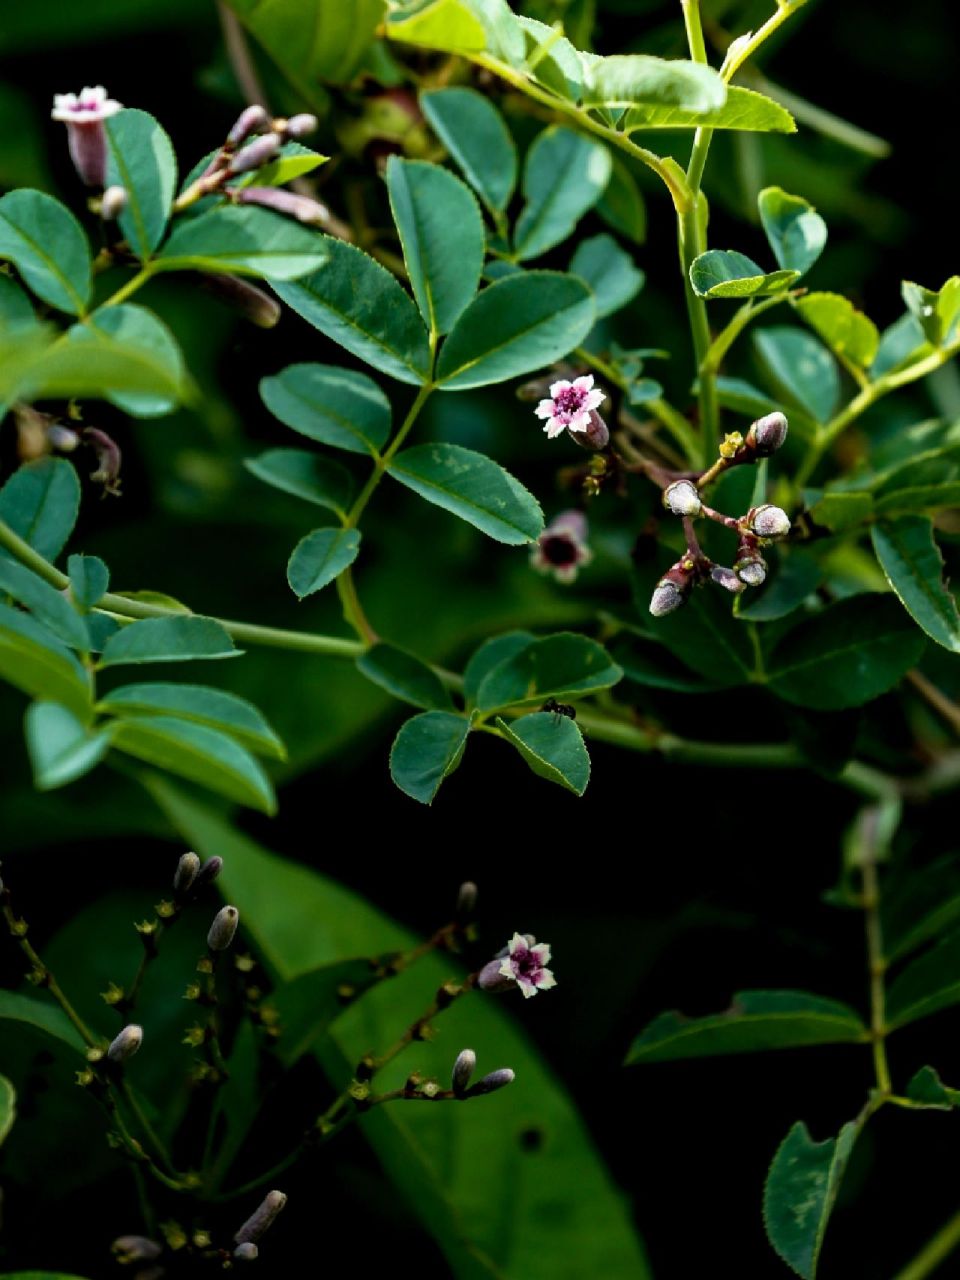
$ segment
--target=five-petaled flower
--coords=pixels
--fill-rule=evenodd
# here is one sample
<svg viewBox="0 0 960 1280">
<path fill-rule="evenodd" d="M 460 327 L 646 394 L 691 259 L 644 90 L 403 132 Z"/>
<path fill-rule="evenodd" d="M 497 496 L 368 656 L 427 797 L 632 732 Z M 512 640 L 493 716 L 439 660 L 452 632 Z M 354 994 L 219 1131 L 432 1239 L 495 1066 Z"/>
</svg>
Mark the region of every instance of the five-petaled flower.
<svg viewBox="0 0 960 1280">
<path fill-rule="evenodd" d="M 606 398 L 605 394 L 593 387 L 594 379 L 592 375 L 584 375 L 571 382 L 564 379 L 550 385 L 550 399 L 542 399 L 535 410 L 536 416 L 546 420 L 544 430 L 550 439 L 555 438 L 565 430 L 576 432 L 586 432 L 590 424 L 590 415 Z"/>
<path fill-rule="evenodd" d="M 588 529 L 586 517 L 579 510 L 571 509 L 560 513 L 548 524 L 533 546 L 530 559 L 531 566 L 538 572 L 552 574 L 558 582 L 567 583 L 574 581 L 580 568 L 592 560 L 593 554 L 587 543 Z"/>
<path fill-rule="evenodd" d="M 104 121 L 122 110 L 122 104 L 108 97 L 106 89 L 101 85 L 84 87 L 79 95 L 70 93 L 55 95 L 52 118 L 67 124 L 69 150 L 79 176 L 88 187 L 103 187 L 106 182 L 106 140 L 103 127 Z"/>
<path fill-rule="evenodd" d="M 537 942 L 531 937 L 515 933 L 508 945 L 507 952 L 499 966 L 500 975 L 517 983 L 525 998 L 533 996 L 540 990 L 546 990 L 556 986 L 556 978 L 547 966 L 550 962 L 551 952 L 549 945 Z"/>
</svg>

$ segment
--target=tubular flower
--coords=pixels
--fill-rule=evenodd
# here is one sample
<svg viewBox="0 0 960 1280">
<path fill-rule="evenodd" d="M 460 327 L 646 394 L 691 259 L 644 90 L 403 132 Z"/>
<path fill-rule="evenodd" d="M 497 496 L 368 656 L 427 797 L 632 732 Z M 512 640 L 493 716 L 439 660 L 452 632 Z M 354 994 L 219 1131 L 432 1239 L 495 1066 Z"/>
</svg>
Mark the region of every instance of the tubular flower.
<svg viewBox="0 0 960 1280">
<path fill-rule="evenodd" d="M 592 375 L 584 375 L 571 382 L 564 379 L 550 385 L 550 398 L 541 400 L 535 410 L 536 417 L 545 420 L 544 430 L 549 438 L 555 438 L 565 430 L 584 433 L 590 427 L 590 412 L 596 410 L 606 398 L 604 393 L 593 387 L 594 379 Z"/>
<path fill-rule="evenodd" d="M 568 584 L 574 581 L 580 568 L 592 560 L 593 554 L 587 543 L 588 529 L 586 517 L 579 511 L 571 509 L 558 514 L 544 530 L 533 546 L 530 559 L 531 567 L 541 573 L 552 574 L 557 581 Z"/>
<path fill-rule="evenodd" d="M 80 94 L 55 94 L 52 118 L 67 125 L 69 150 L 78 174 L 85 185 L 92 187 L 104 187 L 106 178 L 107 147 L 103 122 L 121 110 L 123 105 L 109 97 L 103 85 L 83 88 Z"/>
</svg>

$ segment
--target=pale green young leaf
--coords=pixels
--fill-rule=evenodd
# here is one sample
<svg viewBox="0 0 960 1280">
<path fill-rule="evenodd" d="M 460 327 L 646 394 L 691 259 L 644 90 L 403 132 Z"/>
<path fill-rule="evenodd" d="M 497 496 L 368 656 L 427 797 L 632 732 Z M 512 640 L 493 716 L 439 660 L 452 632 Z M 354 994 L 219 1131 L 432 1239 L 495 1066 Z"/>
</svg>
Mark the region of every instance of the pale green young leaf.
<svg viewBox="0 0 960 1280">
<path fill-rule="evenodd" d="M 704 64 L 683 60 L 668 60 L 643 54 L 617 54 L 604 57 L 580 51 L 580 58 L 583 66 L 582 105 L 626 108 L 646 104 L 680 108 L 695 112 L 710 112 L 722 108 L 727 99 L 727 86 L 716 71 Z"/>
<path fill-rule="evenodd" d="M 698 296 L 708 298 L 740 298 L 769 295 L 785 291 L 798 279 L 800 273 L 794 270 L 781 270 L 767 273 L 747 256 L 735 251 L 709 250 L 696 258 L 690 268 L 690 281 Z"/>
<path fill-rule="evenodd" d="M 298 598 L 303 599 L 331 583 L 347 568 L 353 563 L 359 553 L 361 536 L 357 529 L 321 528 L 310 533 L 299 542 L 290 556 L 287 567 L 287 581 Z"/>
<path fill-rule="evenodd" d="M 879 343 L 879 334 L 874 323 L 843 296 L 828 292 L 814 292 L 797 299 L 793 305 L 798 313 L 837 355 L 844 356 L 863 369 L 869 367 L 875 359 Z"/>
<path fill-rule="evenodd" d="M 209 618 L 184 616 L 140 620 L 126 625 L 109 640 L 104 649 L 100 661 L 100 667 L 128 664 L 232 658 L 240 655 L 227 631 L 217 622 Z"/>
<path fill-rule="evenodd" d="M 328 238 L 292 219 L 266 209 L 249 206 L 220 206 L 178 223 L 154 261 L 155 271 L 191 270 L 248 274 L 280 282 L 294 281 L 322 268 L 328 260 Z"/>
<path fill-rule="evenodd" d="M 220 730 L 234 738 L 256 754 L 279 760 L 286 759 L 286 751 L 282 742 L 256 706 L 238 695 L 219 689 L 191 684 L 157 682 L 128 684 L 111 691 L 97 703 L 97 710 L 119 718 L 170 715 Z"/>
<path fill-rule="evenodd" d="M 778 102 L 757 92 L 737 86 L 728 86 L 726 100 L 722 106 L 706 110 L 691 110 L 685 107 L 660 104 L 647 104 L 631 107 L 621 122 L 621 129 L 628 134 L 641 130 L 666 130 L 707 128 L 738 131 L 792 133 L 796 131 L 796 125 L 790 112 Z"/>
<path fill-rule="evenodd" d="M 955 598 L 944 582 L 944 562 L 934 536 L 931 519 L 916 515 L 905 515 L 898 518 L 874 524 L 871 530 L 873 546 L 884 574 L 901 603 L 920 628 L 938 644 L 956 653 L 960 653 L 960 615 Z"/>
<path fill-rule="evenodd" d="M 7 259 L 14 264 L 28 288 L 41 299 L 57 309 L 75 315 L 82 315 L 86 308 L 92 285 L 92 266 L 88 241 L 77 219 L 64 205 L 45 193 L 22 188 L 0 197 L 0 259 Z"/>
<path fill-rule="evenodd" d="M 614 313 L 628 303 L 640 292 L 645 282 L 644 272 L 635 266 L 631 257 L 607 233 L 581 240 L 570 262 L 569 273 L 582 279 L 588 284 L 595 297 L 597 317 L 601 318 Z"/>
<path fill-rule="evenodd" d="M 468 0 L 433 0 L 425 4 L 408 4 L 390 13 L 385 28 L 388 38 L 428 48 L 464 53 L 485 51 L 487 43 L 486 33 L 482 24 L 471 8 Z"/>
<path fill-rule="evenodd" d="M 538 82 L 559 96 L 571 102 L 579 102 L 582 94 L 584 67 L 580 52 L 558 28 L 524 15 L 518 15 L 517 20 L 523 31 L 526 43 L 525 68 Z"/>
<path fill-rule="evenodd" d="M 298 0 L 271 0 L 270 4 L 257 0 L 229 0 L 230 6 L 295 87 L 311 101 L 317 80 L 331 80 L 339 84 L 349 82 L 361 65 L 385 10 L 384 0 L 352 0 L 348 3 L 305 5 Z"/>
<path fill-rule="evenodd" d="M 244 174 L 234 185 L 238 188 L 249 186 L 283 186 L 314 171 L 330 158 L 294 141 L 290 141 L 283 144 L 277 156 L 274 160 L 254 171 Z"/>
<path fill-rule="evenodd" d="M 349 505 L 353 484 L 351 474 L 340 464 L 317 453 L 299 449 L 277 448 L 266 451 L 255 458 L 246 459 L 244 464 L 248 471 L 266 484 L 306 501 L 329 509 L 343 517 Z"/>
<path fill-rule="evenodd" d="M 452 708 L 452 701 L 449 693 L 434 670 L 415 656 L 388 644 L 378 643 L 365 651 L 356 661 L 357 668 L 365 677 L 398 699 L 428 710 L 447 710 Z"/>
<path fill-rule="evenodd" d="M 827 225 L 810 203 L 802 198 L 788 194 L 778 186 L 764 188 L 758 195 L 758 206 L 761 222 L 774 255 L 780 267 L 806 274 L 821 255 L 827 240 Z"/>
<path fill-rule="evenodd" d="M 390 754 L 390 774 L 396 786 L 408 796 L 425 804 L 431 804 L 441 784 L 460 764 L 470 729 L 470 721 L 464 717 L 444 710 L 430 710 L 413 717 L 404 723 L 394 741 Z"/>
<path fill-rule="evenodd" d="M 505 209 L 516 185 L 517 173 L 516 147 L 501 114 L 488 99 L 474 89 L 457 86 L 421 94 L 420 103 L 427 120 L 460 169 L 488 208 L 497 212 Z"/>
<path fill-rule="evenodd" d="M 929 290 L 913 282 L 904 281 L 902 285 L 902 296 L 909 313 L 916 319 L 927 341 L 935 347 L 954 337 L 960 313 L 960 275 L 954 275 L 948 279 L 939 291 Z"/>
<path fill-rule="evenodd" d="M 538 256 L 568 237 L 584 213 L 596 203 L 610 179 L 612 167 L 610 153 L 604 145 L 562 126 L 550 126 L 538 135 L 527 154 L 523 171 L 522 188 L 526 203 L 515 226 L 514 249 L 517 258 L 524 260 Z"/>
<path fill-rule="evenodd" d="M 119 354 L 129 357 L 132 374 L 139 358 L 143 365 L 143 378 L 156 382 L 157 392 L 126 391 L 112 388 L 110 370 L 104 370 L 104 390 L 107 398 L 125 412 L 135 417 L 151 418 L 170 414 L 185 396 L 187 375 L 183 355 L 177 340 L 164 322 L 152 312 L 137 304 L 125 303 L 99 309 L 90 318 L 87 324 L 74 326 L 70 331 L 72 341 L 88 342 L 97 340 L 91 332 L 91 325 L 120 348 Z"/>
<path fill-rule="evenodd" d="M 110 746 L 110 733 L 103 730 L 91 731 L 75 717 L 71 711 L 55 702 L 39 701 L 31 704 L 25 715 L 25 737 L 36 789 L 43 791 L 54 789 L 67 784 L 84 775 L 102 761 Z"/>
<path fill-rule="evenodd" d="M 371 453 L 380 449 L 389 437 L 391 421 L 390 403 L 377 385 L 364 374 L 323 364 L 297 364 L 288 366 L 277 375 L 260 380 L 260 393 L 265 405 L 282 423 L 310 439 L 351 452 Z"/>
<path fill-rule="evenodd" d="M 15 280 L 6 274 L 0 273 L 0 329 L 7 328 L 29 329 L 36 325 L 37 317 L 28 296 Z"/>
<path fill-rule="evenodd" d="M 122 186 L 127 194 L 127 201 L 118 218 L 120 228 L 137 257 L 144 261 L 148 259 L 161 241 L 169 218 L 177 181 L 177 165 L 172 143 L 160 124 L 149 113 L 136 109 L 125 109 L 103 122 L 107 143 L 107 169 L 106 186 Z"/>
<path fill-rule="evenodd" d="M 535 775 L 557 784 L 579 796 L 584 794 L 590 778 L 590 759 L 580 730 L 575 721 L 564 715 L 550 710 L 530 714 L 509 722 L 500 717 L 496 721 L 501 734 L 517 749 Z"/>
</svg>

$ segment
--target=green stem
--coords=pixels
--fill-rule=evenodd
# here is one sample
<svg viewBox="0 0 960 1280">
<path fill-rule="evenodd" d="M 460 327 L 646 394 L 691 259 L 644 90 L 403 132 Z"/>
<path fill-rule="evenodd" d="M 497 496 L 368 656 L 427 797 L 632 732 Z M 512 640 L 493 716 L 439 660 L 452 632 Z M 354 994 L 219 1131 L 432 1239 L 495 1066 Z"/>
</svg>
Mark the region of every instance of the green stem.
<svg viewBox="0 0 960 1280">
<path fill-rule="evenodd" d="M 960 1243 L 960 1210 L 941 1227 L 908 1265 L 898 1272 L 893 1280 L 923 1280 L 935 1271 Z"/>
<path fill-rule="evenodd" d="M 694 351 L 694 364 L 698 371 L 705 368 L 711 344 L 711 337 L 705 300 L 697 295 L 690 278 L 690 270 L 693 263 L 706 249 L 703 221 L 698 211 L 703 199 L 697 188 L 694 204 L 683 213 L 679 220 L 679 253 L 688 318 Z M 708 370 L 699 376 L 698 393 L 700 428 L 700 454 L 702 465 L 707 466 L 713 454 L 719 433 L 719 405 L 717 394 L 715 372 Z"/>
<path fill-rule="evenodd" d="M 740 68 L 774 32 L 804 4 L 806 0 L 778 0 L 778 8 L 770 18 L 739 47 L 731 46 L 720 70 L 720 74 L 725 81 L 729 82 Z"/>
<path fill-rule="evenodd" d="M 885 1039 L 887 1032 L 885 1013 L 885 977 L 887 965 L 884 953 L 880 912 L 879 884 L 875 851 L 871 848 L 864 851 L 862 868 L 863 902 L 870 994 L 871 1036 L 875 1076 L 878 1090 L 884 1098 L 892 1093 L 892 1083 L 887 1059 Z"/>
<path fill-rule="evenodd" d="M 175 1172 L 163 1144 L 143 1110 L 128 1083 L 125 1079 L 120 1079 L 119 1090 L 140 1128 L 147 1138 L 163 1169 L 172 1176 Z"/>
<path fill-rule="evenodd" d="M 400 428 L 384 453 L 376 459 L 373 470 L 366 483 L 348 513 L 344 523 L 345 528 L 355 528 L 360 518 L 390 463 L 402 445 L 417 419 L 422 408 L 434 389 L 433 383 L 425 383 L 419 389 Z"/>
<path fill-rule="evenodd" d="M 153 267 L 149 264 L 140 270 L 103 303 L 97 308 L 99 309 L 120 304 L 147 283 L 154 273 Z"/>
<path fill-rule="evenodd" d="M 32 967 L 33 972 L 42 978 L 42 984 L 49 992 L 89 1048 L 103 1048 L 103 1042 L 92 1033 L 75 1009 L 54 976 L 30 942 L 26 934 L 19 931 L 27 926 L 17 919 L 9 904 L 5 901 L 1 910 L 10 935 Z"/>
</svg>

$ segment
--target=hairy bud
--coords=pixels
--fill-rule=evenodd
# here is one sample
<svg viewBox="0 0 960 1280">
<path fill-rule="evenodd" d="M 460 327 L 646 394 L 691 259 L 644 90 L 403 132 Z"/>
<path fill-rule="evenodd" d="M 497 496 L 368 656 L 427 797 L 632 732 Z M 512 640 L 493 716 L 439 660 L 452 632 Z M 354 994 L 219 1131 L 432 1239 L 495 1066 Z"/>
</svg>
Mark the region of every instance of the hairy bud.
<svg viewBox="0 0 960 1280">
<path fill-rule="evenodd" d="M 235 155 L 229 162 L 228 171 L 229 176 L 235 176 L 256 170 L 276 158 L 282 144 L 276 134 L 270 133 L 258 137 Z"/>
<path fill-rule="evenodd" d="M 760 457 L 770 456 L 782 446 L 788 433 L 788 420 L 782 412 L 773 412 L 755 421 L 749 429 L 746 439 L 747 445 L 752 447 L 756 455 Z"/>
<path fill-rule="evenodd" d="M 253 1214 L 247 1219 L 234 1236 L 235 1243 L 239 1245 L 250 1243 L 256 1243 L 271 1226 L 287 1202 L 287 1195 L 277 1190 L 271 1190 L 265 1197 Z"/>
<path fill-rule="evenodd" d="M 233 1253 L 233 1257 L 238 1261 L 251 1262 L 257 1260 L 259 1254 L 259 1250 L 257 1245 L 251 1241 L 247 1241 L 238 1245 Z"/>
<path fill-rule="evenodd" d="M 463 919 L 472 916 L 476 908 L 478 896 L 478 887 L 473 881 L 465 881 L 459 888 L 456 902 L 455 913 L 457 919 Z"/>
<path fill-rule="evenodd" d="M 157 1242 L 146 1237 L 135 1235 L 125 1235 L 114 1240 L 111 1246 L 111 1250 L 119 1263 L 126 1264 L 143 1261 L 151 1261 L 159 1257 L 163 1250 L 163 1246 Z"/>
<path fill-rule="evenodd" d="M 479 1096 L 494 1092 L 512 1083 L 515 1078 L 515 1072 L 508 1068 L 502 1068 L 487 1074 L 467 1091 L 466 1096 L 471 1097 Z"/>
<path fill-rule="evenodd" d="M 693 517 L 700 514 L 702 503 L 696 486 L 690 480 L 679 480 L 669 485 L 663 492 L 663 505 L 674 514 L 683 517 Z"/>
<path fill-rule="evenodd" d="M 106 1056 L 115 1063 L 122 1063 L 128 1060 L 140 1049 L 143 1039 L 143 1028 L 137 1024 L 127 1024 L 110 1044 Z"/>
<path fill-rule="evenodd" d="M 207 936 L 207 943 L 210 950 L 217 952 L 223 951 L 229 948 L 234 939 L 239 921 L 239 913 L 236 907 L 229 905 L 222 908 L 215 917 Z"/>
<path fill-rule="evenodd" d="M 193 886 L 201 866 L 199 856 L 193 852 L 187 852 L 180 857 L 173 881 L 173 887 L 177 893 L 186 893 Z"/>
<path fill-rule="evenodd" d="M 299 139 L 314 133 L 318 127 L 318 120 L 316 116 L 310 113 L 298 113 L 286 120 L 274 122 L 274 128 L 286 139 Z"/>
<path fill-rule="evenodd" d="M 105 190 L 102 197 L 100 207 L 100 216 L 105 221 L 113 221 L 121 214 L 128 204 L 129 196 L 125 187 L 118 185 L 112 185 Z"/>
<path fill-rule="evenodd" d="M 689 594 L 694 579 L 695 567 L 692 561 L 681 560 L 670 567 L 657 584 L 650 601 L 649 610 L 653 616 L 660 617 L 673 612 L 683 604 Z"/>
<path fill-rule="evenodd" d="M 219 875 L 223 866 L 223 858 L 219 856 L 215 856 L 206 860 L 202 865 L 199 871 L 195 882 L 198 887 L 205 884 L 212 883 Z"/>
<path fill-rule="evenodd" d="M 742 592 L 746 584 L 733 570 L 726 567 L 717 565 L 712 568 L 710 574 L 712 580 L 732 593 L 737 594 Z"/>
<path fill-rule="evenodd" d="M 465 1096 L 472 1075 L 476 1067 L 476 1053 L 471 1049 L 464 1049 L 457 1055 L 452 1071 L 452 1090 L 459 1097 Z"/>
<path fill-rule="evenodd" d="M 487 963 L 479 972 L 475 985 L 481 990 L 491 992 L 497 992 L 509 989 L 514 985 L 514 981 L 511 977 L 501 973 L 501 959 L 494 959 Z"/>
<path fill-rule="evenodd" d="M 238 146 L 255 133 L 260 133 L 270 127 L 270 117 L 262 106 L 255 104 L 244 109 L 229 132 L 227 140 L 231 146 Z"/>
<path fill-rule="evenodd" d="M 780 508 L 767 503 L 751 510 L 747 518 L 754 532 L 758 537 L 771 539 L 784 537 L 790 530 L 791 523 L 785 512 Z"/>
</svg>

